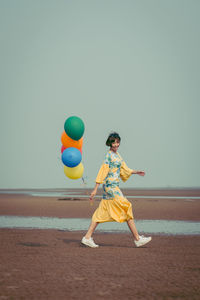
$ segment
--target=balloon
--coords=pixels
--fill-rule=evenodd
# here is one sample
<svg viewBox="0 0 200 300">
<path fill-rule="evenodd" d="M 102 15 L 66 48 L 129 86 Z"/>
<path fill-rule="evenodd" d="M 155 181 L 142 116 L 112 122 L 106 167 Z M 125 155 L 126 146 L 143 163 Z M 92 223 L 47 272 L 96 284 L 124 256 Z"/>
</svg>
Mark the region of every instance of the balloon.
<svg viewBox="0 0 200 300">
<path fill-rule="evenodd" d="M 75 116 L 71 116 L 65 121 L 64 128 L 67 135 L 74 140 L 78 141 L 83 135 L 84 133 L 85 127 L 83 122 L 80 118 Z"/>
<path fill-rule="evenodd" d="M 63 164 L 71 168 L 75 167 L 80 164 L 82 158 L 81 153 L 78 149 L 73 147 L 68 147 L 70 148 L 65 149 L 62 154 L 62 160 Z"/>
<path fill-rule="evenodd" d="M 61 141 L 63 145 L 65 148 L 74 147 L 80 150 L 82 149 L 83 140 L 83 136 L 80 140 L 77 141 L 72 139 L 67 135 L 65 131 L 64 130 L 61 137 Z"/>
<path fill-rule="evenodd" d="M 61 153 L 63 153 L 63 152 L 66 148 L 62 145 L 61 149 Z"/>
<path fill-rule="evenodd" d="M 73 168 L 68 167 L 64 165 L 64 172 L 67 177 L 71 179 L 78 179 L 82 177 L 84 170 L 83 164 L 81 162 L 79 165 Z"/>
</svg>

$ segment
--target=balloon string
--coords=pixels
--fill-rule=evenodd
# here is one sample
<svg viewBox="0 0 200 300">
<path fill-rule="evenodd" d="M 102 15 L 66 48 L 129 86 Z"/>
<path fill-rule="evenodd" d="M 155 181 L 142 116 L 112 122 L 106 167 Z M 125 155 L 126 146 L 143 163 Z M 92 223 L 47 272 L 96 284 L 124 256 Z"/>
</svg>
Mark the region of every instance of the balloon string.
<svg viewBox="0 0 200 300">
<path fill-rule="evenodd" d="M 83 182 L 84 187 L 85 185 L 86 187 L 87 183 L 84 178 L 84 177 L 81 178 Z M 90 204 L 90 206 L 93 206 L 94 202 L 94 199 L 93 201 L 89 200 Z M 86 192 L 86 196 L 87 194 L 89 199 L 90 195 L 89 192 Z"/>
</svg>

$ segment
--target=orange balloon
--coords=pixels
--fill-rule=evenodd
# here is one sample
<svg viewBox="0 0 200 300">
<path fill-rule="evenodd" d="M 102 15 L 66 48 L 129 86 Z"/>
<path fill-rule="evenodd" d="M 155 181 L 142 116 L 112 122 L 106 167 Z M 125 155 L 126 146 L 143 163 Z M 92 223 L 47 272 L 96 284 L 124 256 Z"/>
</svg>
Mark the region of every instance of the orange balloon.
<svg viewBox="0 0 200 300">
<path fill-rule="evenodd" d="M 74 147 L 80 150 L 81 152 L 82 148 L 83 142 L 83 137 L 77 141 L 72 139 L 67 135 L 65 131 L 64 130 L 61 136 L 61 140 L 62 144 L 65 148 Z"/>
</svg>

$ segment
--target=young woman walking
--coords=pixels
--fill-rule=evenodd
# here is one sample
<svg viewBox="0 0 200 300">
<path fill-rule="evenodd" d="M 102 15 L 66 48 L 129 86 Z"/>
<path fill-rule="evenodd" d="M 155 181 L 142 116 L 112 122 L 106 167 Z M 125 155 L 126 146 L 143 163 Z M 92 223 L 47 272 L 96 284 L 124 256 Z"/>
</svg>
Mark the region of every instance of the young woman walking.
<svg viewBox="0 0 200 300">
<path fill-rule="evenodd" d="M 134 242 L 137 248 L 138 247 L 142 246 L 151 241 L 151 237 L 140 236 L 137 231 L 133 217 L 132 209 L 132 205 L 123 195 L 119 187 L 119 181 L 120 177 L 124 182 L 133 174 L 136 174 L 142 176 L 146 175 L 144 171 L 138 171 L 129 169 L 117 151 L 120 145 L 121 138 L 120 138 L 119 134 L 114 132 L 109 135 L 105 144 L 111 148 L 106 155 L 105 159 L 99 171 L 96 179 L 96 183 L 95 187 L 90 196 L 90 201 L 92 201 L 97 192 L 97 190 L 100 184 L 103 184 L 103 196 L 98 208 L 97 208 L 92 217 L 92 221 L 86 234 L 82 239 L 82 244 L 93 248 L 100 247 L 93 241 L 92 235 L 95 229 L 99 223 L 115 221 L 121 223 L 126 221 L 133 236 Z"/>
</svg>

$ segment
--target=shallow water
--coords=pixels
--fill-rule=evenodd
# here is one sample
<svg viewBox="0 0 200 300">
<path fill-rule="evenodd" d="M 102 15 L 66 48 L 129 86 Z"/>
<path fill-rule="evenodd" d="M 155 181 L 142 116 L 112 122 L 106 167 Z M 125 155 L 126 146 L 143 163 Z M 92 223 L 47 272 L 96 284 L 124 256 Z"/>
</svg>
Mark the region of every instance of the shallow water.
<svg viewBox="0 0 200 300">
<path fill-rule="evenodd" d="M 91 219 L 81 218 L 83 219 L 75 218 L 62 218 L 40 217 L 31 217 L 9 216 L 0 216 L 0 228 L 12 228 L 35 229 L 52 229 L 72 231 L 76 231 L 87 230 L 90 223 Z M 181 235 L 200 235 L 200 222 L 167 220 L 137 220 L 135 221 L 137 229 L 140 233 L 151 234 Z M 116 222 L 106 222 L 108 223 L 99 224 L 96 230 L 103 232 L 125 232 L 129 231 L 128 227 L 126 222 L 120 224 Z"/>
<path fill-rule="evenodd" d="M 35 197 L 57 197 L 61 198 L 58 200 L 65 200 L 65 198 L 78 198 L 82 199 L 85 198 L 89 198 L 89 194 L 87 195 L 81 194 L 80 190 L 80 194 L 75 191 L 50 191 L 24 190 L 26 191 L 19 190 L 21 191 L 15 190 L 2 190 L 1 189 L 0 194 L 10 194 L 27 195 Z M 199 200 L 200 196 L 173 196 L 155 195 L 151 196 L 147 195 L 148 196 L 142 195 L 126 195 L 124 194 L 125 197 L 130 199 L 182 199 L 186 201 L 192 201 Z M 103 197 L 100 195 L 98 195 L 94 198 L 98 198 L 100 199 Z"/>
</svg>

